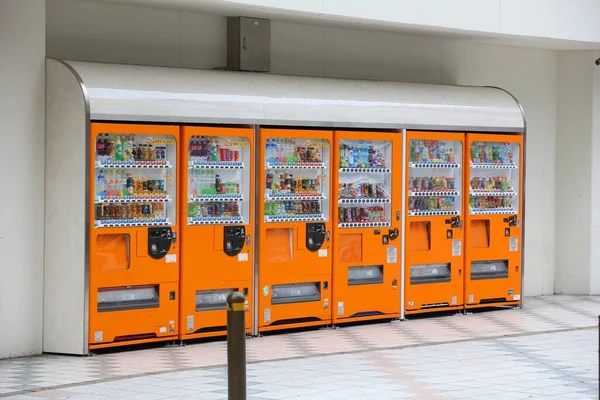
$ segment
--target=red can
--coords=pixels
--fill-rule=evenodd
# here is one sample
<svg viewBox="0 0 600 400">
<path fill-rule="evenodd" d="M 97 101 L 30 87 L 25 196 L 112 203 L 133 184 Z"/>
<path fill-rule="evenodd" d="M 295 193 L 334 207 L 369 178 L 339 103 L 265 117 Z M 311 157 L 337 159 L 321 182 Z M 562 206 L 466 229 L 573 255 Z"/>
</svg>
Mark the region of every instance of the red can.
<svg viewBox="0 0 600 400">
<path fill-rule="evenodd" d="M 238 160 L 239 162 L 239 151 L 237 150 L 233 151 L 232 150 L 233 156 L 233 161 L 237 162 Z"/>
<path fill-rule="evenodd" d="M 220 160 L 222 161 L 226 161 L 226 157 L 227 149 L 223 148 L 220 148 L 219 150 L 220 156 Z"/>
</svg>

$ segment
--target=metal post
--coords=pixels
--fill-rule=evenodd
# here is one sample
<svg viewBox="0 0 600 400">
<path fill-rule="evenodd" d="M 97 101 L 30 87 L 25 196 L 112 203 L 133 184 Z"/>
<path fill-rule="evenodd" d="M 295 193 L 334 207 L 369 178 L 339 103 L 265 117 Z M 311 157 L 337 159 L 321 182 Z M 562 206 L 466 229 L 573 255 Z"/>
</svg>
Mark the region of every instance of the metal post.
<svg viewBox="0 0 600 400">
<path fill-rule="evenodd" d="M 246 400 L 246 354 L 245 337 L 246 333 L 245 324 L 245 298 L 240 292 L 233 292 L 228 295 L 227 300 L 228 309 L 227 312 L 227 350 L 228 372 L 228 400 Z"/>
</svg>

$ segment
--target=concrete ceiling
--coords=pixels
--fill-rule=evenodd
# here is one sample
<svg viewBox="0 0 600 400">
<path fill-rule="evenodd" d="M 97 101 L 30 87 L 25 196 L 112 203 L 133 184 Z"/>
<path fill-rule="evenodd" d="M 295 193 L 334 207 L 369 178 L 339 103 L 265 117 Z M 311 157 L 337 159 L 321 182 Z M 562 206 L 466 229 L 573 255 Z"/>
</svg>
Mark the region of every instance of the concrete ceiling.
<svg viewBox="0 0 600 400">
<path fill-rule="evenodd" d="M 307 11 L 287 10 L 279 8 L 257 6 L 238 3 L 227 0 L 84 0 L 93 2 L 119 4 L 130 6 L 137 6 L 193 12 L 224 16 L 247 16 L 270 19 L 274 21 L 288 22 L 351 29 L 362 29 L 374 31 L 394 32 L 401 34 L 459 39 L 490 44 L 554 50 L 600 50 L 600 43 L 543 37 L 525 36 L 494 33 L 461 29 L 400 23 L 362 18 L 355 18 L 330 14 L 320 14 Z"/>
</svg>

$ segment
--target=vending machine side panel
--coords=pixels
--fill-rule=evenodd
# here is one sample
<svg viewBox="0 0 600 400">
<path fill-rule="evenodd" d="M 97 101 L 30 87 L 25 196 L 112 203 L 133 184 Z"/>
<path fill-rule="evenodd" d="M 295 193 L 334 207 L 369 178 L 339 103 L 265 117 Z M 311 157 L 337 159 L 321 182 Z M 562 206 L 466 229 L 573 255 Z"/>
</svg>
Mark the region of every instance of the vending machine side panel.
<svg viewBox="0 0 600 400">
<path fill-rule="evenodd" d="M 329 216 L 331 208 L 330 164 L 333 135 L 332 131 L 271 129 L 260 129 L 260 141 L 261 163 L 258 170 L 259 186 L 258 198 L 261 203 L 259 218 L 260 241 L 259 246 L 259 307 L 258 311 L 259 331 L 263 331 L 328 324 L 331 319 L 331 220 Z"/>
<path fill-rule="evenodd" d="M 464 148 L 465 135 L 461 133 L 419 132 L 407 132 L 407 148 L 408 158 L 405 163 L 408 172 L 406 184 L 408 191 L 404 194 L 407 207 L 405 226 L 406 232 L 405 255 L 405 314 L 459 309 L 463 308 L 463 253 L 464 235 L 462 216 L 462 194 L 463 190 L 462 155 Z"/>
<path fill-rule="evenodd" d="M 401 173 L 402 164 L 401 159 L 402 136 L 397 133 L 335 131 L 332 183 L 336 186 L 332 203 L 333 211 L 333 297 L 332 316 L 334 324 L 364 320 L 398 318 L 400 313 L 400 271 L 399 256 L 401 217 L 400 213 L 401 185 L 397 178 Z"/>
<path fill-rule="evenodd" d="M 182 130 L 181 151 L 182 166 L 181 183 L 182 194 L 181 199 L 182 255 L 180 285 L 180 319 L 183 323 L 179 333 L 182 340 L 226 334 L 226 296 L 233 291 L 238 291 L 246 297 L 246 329 L 249 334 L 252 328 L 252 277 L 254 258 L 252 243 L 254 239 L 254 199 L 255 195 L 254 146 L 254 130 L 250 128 L 184 126 Z"/>
<path fill-rule="evenodd" d="M 487 307 L 497 305 L 519 305 L 521 301 L 522 271 L 522 208 L 523 178 L 522 174 L 523 144 L 522 135 L 467 134 L 468 155 L 464 164 L 468 165 L 465 184 L 470 196 L 465 196 L 466 224 L 465 261 L 465 308 Z"/>
<path fill-rule="evenodd" d="M 90 211 L 90 224 L 89 263 L 90 267 L 89 296 L 90 324 L 89 335 L 89 348 L 98 348 L 172 339 L 177 336 L 178 316 L 179 247 L 177 217 L 178 184 L 178 168 L 177 155 L 179 128 L 175 126 L 91 123 Z"/>
</svg>

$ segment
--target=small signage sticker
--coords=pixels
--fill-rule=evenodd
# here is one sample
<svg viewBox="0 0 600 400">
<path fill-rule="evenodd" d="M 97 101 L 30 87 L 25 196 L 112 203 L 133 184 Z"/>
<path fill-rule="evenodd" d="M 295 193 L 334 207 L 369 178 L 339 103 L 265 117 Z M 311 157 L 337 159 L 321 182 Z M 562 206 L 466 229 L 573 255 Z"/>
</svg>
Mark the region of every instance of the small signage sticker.
<svg viewBox="0 0 600 400">
<path fill-rule="evenodd" d="M 248 253 L 239 253 L 238 256 L 238 261 L 240 262 L 244 262 L 248 261 Z"/>
<path fill-rule="evenodd" d="M 462 254 L 462 244 L 461 240 L 453 240 L 452 243 L 452 256 L 461 256 Z"/>
<path fill-rule="evenodd" d="M 324 258 L 322 257 L 327 257 L 328 253 L 328 250 L 326 249 L 322 249 L 318 250 L 318 257 Z"/>
<path fill-rule="evenodd" d="M 514 237 L 511 237 L 509 240 L 509 250 L 510 252 L 514 252 L 518 251 L 518 238 Z"/>
<path fill-rule="evenodd" d="M 167 254 L 165 258 L 165 262 L 168 263 L 173 263 L 177 262 L 177 255 L 175 254 Z"/>
<path fill-rule="evenodd" d="M 386 252 L 387 250 L 387 263 L 396 263 L 397 261 L 397 247 L 395 246 L 388 246 Z"/>
</svg>

